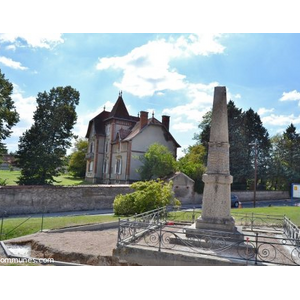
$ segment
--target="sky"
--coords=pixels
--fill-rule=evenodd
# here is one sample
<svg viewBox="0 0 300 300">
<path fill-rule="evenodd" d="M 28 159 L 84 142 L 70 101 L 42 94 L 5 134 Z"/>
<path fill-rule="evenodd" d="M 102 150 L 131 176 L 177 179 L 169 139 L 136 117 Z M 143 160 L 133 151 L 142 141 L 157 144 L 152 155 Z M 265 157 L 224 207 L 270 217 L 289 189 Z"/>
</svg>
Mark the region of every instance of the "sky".
<svg viewBox="0 0 300 300">
<path fill-rule="evenodd" d="M 187 147 L 194 144 L 194 133 L 199 132 L 198 126 L 204 114 L 212 107 L 214 86 L 227 86 L 227 99 L 235 102 L 236 106 L 246 111 L 250 108 L 259 113 L 264 126 L 268 129 L 270 136 L 283 132 L 291 122 L 300 131 L 300 83 L 299 79 L 300 61 L 300 35 L 296 33 L 291 34 L 259 33 L 232 34 L 162 33 L 116 33 L 106 34 L 102 33 L 30 34 L 0 34 L 0 69 L 14 86 L 12 98 L 20 115 L 20 122 L 14 127 L 11 137 L 5 140 L 8 151 L 17 151 L 19 136 L 32 125 L 32 117 L 36 107 L 36 97 L 39 92 L 48 91 L 53 87 L 70 85 L 80 92 L 80 103 L 77 108 L 78 119 L 73 132 L 80 137 L 85 137 L 89 120 L 105 109 L 110 110 L 118 97 L 119 91 L 123 91 L 123 99 L 131 115 L 137 115 L 142 110 L 150 111 L 160 121 L 162 115 L 170 115 L 170 132 L 181 146 L 179 157 Z"/>
</svg>

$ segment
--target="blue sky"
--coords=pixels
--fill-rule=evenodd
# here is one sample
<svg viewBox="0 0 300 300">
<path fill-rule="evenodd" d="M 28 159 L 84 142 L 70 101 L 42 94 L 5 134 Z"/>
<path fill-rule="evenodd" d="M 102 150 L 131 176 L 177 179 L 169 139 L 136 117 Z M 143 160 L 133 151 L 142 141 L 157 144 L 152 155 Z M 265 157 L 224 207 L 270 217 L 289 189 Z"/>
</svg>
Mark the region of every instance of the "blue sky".
<svg viewBox="0 0 300 300">
<path fill-rule="evenodd" d="M 160 120 L 163 113 L 171 116 L 171 132 L 183 149 L 194 143 L 193 136 L 202 117 L 212 106 L 213 88 L 217 85 L 225 85 L 228 91 L 228 100 L 232 99 L 237 106 L 245 110 L 252 108 L 259 113 L 264 124 L 271 136 L 284 131 L 292 121 L 300 133 L 300 83 L 299 79 L 300 61 L 300 34 L 247 33 L 243 34 L 189 34 L 138 33 L 134 34 L 125 33 L 99 34 L 0 34 L 0 69 L 7 79 L 14 84 L 13 98 L 22 120 L 13 128 L 12 137 L 5 141 L 10 152 L 17 150 L 18 137 L 32 125 L 32 116 L 36 104 L 35 99 L 38 92 L 48 91 L 53 87 L 70 85 L 80 92 L 80 103 L 77 109 L 78 119 L 74 132 L 84 138 L 89 120 L 101 112 L 104 105 L 109 111 L 117 99 L 119 91 L 123 90 L 123 98 L 131 115 L 137 115 L 139 111 L 144 110 L 155 113 L 155 117 Z"/>
</svg>

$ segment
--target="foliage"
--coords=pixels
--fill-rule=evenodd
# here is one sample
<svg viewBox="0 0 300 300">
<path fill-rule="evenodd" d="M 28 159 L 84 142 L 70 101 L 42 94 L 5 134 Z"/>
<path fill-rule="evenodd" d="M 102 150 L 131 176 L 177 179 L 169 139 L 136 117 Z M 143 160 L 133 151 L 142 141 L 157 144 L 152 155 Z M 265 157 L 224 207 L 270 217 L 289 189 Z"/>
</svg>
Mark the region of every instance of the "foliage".
<svg viewBox="0 0 300 300">
<path fill-rule="evenodd" d="M 79 92 L 69 86 L 63 87 L 52 88 L 49 93 L 45 92 L 37 94 L 37 108 L 34 114 L 34 124 L 20 137 L 19 144 L 19 150 L 17 151 L 18 159 L 18 166 L 22 169 L 18 184 L 24 185 L 38 185 L 51 184 L 55 181 L 54 176 L 58 176 L 64 164 L 64 157 L 68 148 L 71 146 L 71 139 L 75 137 L 72 132 L 73 127 L 75 124 L 77 117 L 75 109 L 79 102 Z"/>
<path fill-rule="evenodd" d="M 158 143 L 155 143 L 150 146 L 145 154 L 139 158 L 143 165 L 136 171 L 140 174 L 142 180 L 148 180 L 152 179 L 163 178 L 175 172 L 176 168 L 176 161 L 173 155 L 168 148 Z"/>
<path fill-rule="evenodd" d="M 266 172 L 270 157 L 270 148 L 271 146 L 268 132 L 264 127 L 258 114 L 251 109 L 245 112 L 235 106 L 234 101 L 229 101 L 227 106 L 228 110 L 228 122 L 230 151 L 230 171 L 234 181 L 233 184 L 233 188 L 236 186 L 240 188 L 246 189 L 249 179 L 253 179 L 254 175 L 254 165 L 255 153 L 253 148 L 249 144 L 256 142 L 258 143 L 258 153 L 257 157 L 258 165 L 258 181 L 264 182 L 266 176 Z M 208 147 L 210 127 L 212 113 L 210 112 L 203 116 L 203 120 L 198 127 L 202 130 L 200 134 L 196 134 L 194 138 L 196 139 L 198 143 L 203 145 L 208 152 Z"/>
<path fill-rule="evenodd" d="M 115 215 L 132 215 L 136 213 L 138 214 L 141 213 L 165 206 L 169 204 L 174 200 L 178 204 L 179 201 L 174 199 L 174 193 L 172 189 L 173 182 L 164 182 L 161 180 L 153 180 L 149 181 L 140 181 L 132 184 L 131 188 L 135 190 L 134 192 L 129 194 L 121 195 L 116 196 L 113 205 Z"/>
<path fill-rule="evenodd" d="M 277 135 L 272 138 L 272 146 L 271 157 L 269 166 L 268 173 L 270 179 L 268 184 L 271 189 L 280 190 L 290 190 L 291 183 L 296 182 L 300 182 L 300 135 L 296 132 L 296 128 L 292 123 L 282 135 Z"/>
<path fill-rule="evenodd" d="M 88 148 L 88 143 L 89 142 L 84 139 L 80 139 L 76 141 L 75 145 L 75 149 L 71 155 L 69 161 L 68 166 L 68 170 L 71 174 L 74 177 L 83 178 L 85 177 L 86 165 L 86 155 Z"/>
<path fill-rule="evenodd" d="M 0 186 L 6 186 L 7 184 L 7 179 L 1 179 L 0 177 Z"/>
<path fill-rule="evenodd" d="M 11 132 L 11 128 L 19 121 L 19 116 L 14 105 L 14 101 L 12 100 L 11 96 L 13 89 L 13 85 L 8 81 L 2 73 L 0 68 L 0 154 L 2 154 L 5 149 L 5 145 L 1 141 L 5 139 L 10 136 Z"/>
<path fill-rule="evenodd" d="M 195 181 L 195 183 L 194 190 L 198 193 L 202 193 L 204 185 L 202 180 L 202 176 L 205 171 L 205 167 L 204 164 L 206 157 L 206 150 L 204 146 L 199 144 L 197 144 L 193 146 L 189 146 L 187 150 L 185 150 L 185 156 L 179 159 L 178 164 L 178 168 L 179 170 L 187 175 Z"/>
</svg>

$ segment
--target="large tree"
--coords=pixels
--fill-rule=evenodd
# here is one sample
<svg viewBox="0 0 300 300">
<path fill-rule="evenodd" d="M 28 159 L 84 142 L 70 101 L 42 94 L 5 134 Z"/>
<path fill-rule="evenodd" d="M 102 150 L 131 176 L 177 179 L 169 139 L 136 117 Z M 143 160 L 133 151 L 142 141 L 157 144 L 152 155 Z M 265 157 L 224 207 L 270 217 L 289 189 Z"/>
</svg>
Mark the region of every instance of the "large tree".
<svg viewBox="0 0 300 300">
<path fill-rule="evenodd" d="M 18 163 L 22 170 L 19 180 L 19 184 L 32 185 L 38 185 L 51 184 L 56 181 L 53 178 L 59 174 L 64 164 L 64 159 L 67 149 L 71 147 L 71 140 L 75 137 L 72 131 L 77 119 L 76 107 L 79 103 L 79 92 L 74 89 L 71 86 L 52 88 L 49 93 L 45 92 L 37 94 L 37 108 L 34 114 L 34 123 L 31 128 L 24 133 L 20 138 L 19 143 L 19 149 L 17 153 L 18 157 Z"/>
<path fill-rule="evenodd" d="M 184 152 L 185 152 L 185 156 L 181 157 L 178 161 L 178 169 L 182 172 L 184 173 L 194 180 L 195 182 L 194 190 L 198 193 L 202 193 L 203 191 L 204 184 L 202 180 L 202 176 L 205 171 L 205 163 L 204 165 L 206 155 L 206 151 L 204 146 L 199 144 L 197 144 L 193 146 L 189 146 Z"/>
<path fill-rule="evenodd" d="M 140 175 L 142 180 L 148 180 L 160 178 L 163 178 L 173 173 L 176 169 L 176 161 L 172 154 L 168 148 L 158 143 L 153 143 L 148 149 L 145 154 L 139 157 L 140 161 L 142 162 L 142 166 L 137 170 Z"/>
<path fill-rule="evenodd" d="M 75 142 L 75 148 L 73 152 L 70 156 L 69 164 L 68 166 L 68 170 L 71 174 L 71 175 L 75 177 L 83 178 L 85 177 L 86 167 L 86 154 L 88 150 L 88 141 L 84 139 L 80 139 Z"/>
<path fill-rule="evenodd" d="M 19 120 L 19 115 L 16 110 L 14 103 L 11 97 L 13 90 L 13 86 L 5 77 L 2 73 L 0 68 L 0 154 L 6 150 L 5 146 L 2 141 L 11 135 L 11 129 Z"/>
<path fill-rule="evenodd" d="M 235 106 L 234 102 L 230 100 L 227 105 L 228 111 L 228 122 L 230 151 L 230 171 L 233 178 L 233 189 L 246 189 L 248 180 L 253 179 L 255 153 L 249 144 L 257 142 L 257 153 L 259 174 L 258 179 L 262 182 L 266 175 L 266 167 L 269 157 L 270 142 L 267 130 L 264 128 L 262 123 L 258 114 L 251 109 L 245 112 Z M 211 110 L 203 117 L 203 121 L 199 125 L 201 132 L 195 135 L 195 139 L 208 150 L 208 146 L 211 118 Z"/>
</svg>

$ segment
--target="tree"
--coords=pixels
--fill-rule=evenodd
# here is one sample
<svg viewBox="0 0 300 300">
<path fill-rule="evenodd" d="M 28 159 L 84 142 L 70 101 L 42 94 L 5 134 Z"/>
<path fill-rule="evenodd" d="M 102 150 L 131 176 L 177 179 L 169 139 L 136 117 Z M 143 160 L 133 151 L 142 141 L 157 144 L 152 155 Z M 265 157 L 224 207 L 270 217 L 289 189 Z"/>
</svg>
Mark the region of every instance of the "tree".
<svg viewBox="0 0 300 300">
<path fill-rule="evenodd" d="M 266 168 L 269 158 L 270 142 L 268 132 L 263 126 L 258 114 L 251 109 L 245 112 L 235 106 L 234 102 L 230 100 L 227 105 L 228 111 L 228 125 L 230 149 L 229 153 L 230 157 L 230 172 L 233 177 L 233 189 L 247 189 L 247 182 L 254 177 L 254 150 L 248 145 L 251 143 L 258 142 L 258 165 L 259 167 L 258 178 L 261 182 L 267 177 Z M 208 150 L 210 127 L 212 113 L 209 111 L 203 118 L 203 119 L 199 126 L 201 133 L 195 135 L 195 139 Z"/>
<path fill-rule="evenodd" d="M 142 180 L 148 180 L 152 179 L 163 178 L 175 172 L 176 168 L 176 161 L 172 154 L 168 148 L 158 143 L 153 143 L 148 149 L 144 156 L 140 156 L 140 161 L 142 162 L 142 166 L 137 170 L 140 175 Z"/>
<path fill-rule="evenodd" d="M 189 146 L 187 150 L 183 151 L 185 152 L 185 156 L 180 158 L 178 161 L 178 168 L 179 170 L 187 175 L 195 181 L 195 183 L 194 190 L 198 193 L 202 193 L 204 185 L 202 180 L 202 176 L 205 171 L 205 166 L 206 150 L 204 146 L 200 144 L 197 144 L 193 146 Z"/>
<path fill-rule="evenodd" d="M 288 182 L 286 174 L 287 167 L 286 169 L 285 164 L 283 158 L 283 147 L 282 149 L 283 141 L 283 135 L 281 134 L 277 134 L 270 139 L 271 143 L 270 158 L 270 160 L 268 168 L 268 188 L 272 190 L 287 190 L 288 188 Z"/>
<path fill-rule="evenodd" d="M 251 163 L 251 168 L 249 168 L 249 173 L 247 177 L 252 179 L 254 176 L 254 169 L 255 151 L 254 147 L 249 146 L 249 144 L 257 143 L 257 182 L 254 184 L 257 184 L 259 180 L 263 187 L 266 183 L 267 176 L 267 172 L 270 156 L 270 149 L 271 145 L 268 132 L 266 128 L 265 129 L 263 125 L 259 115 L 250 108 L 249 110 L 245 112 L 245 133 L 246 143 L 248 146 L 247 157 L 246 161 Z"/>
<path fill-rule="evenodd" d="M 283 134 L 282 138 L 278 146 L 280 150 L 281 154 L 281 161 L 283 166 L 286 182 L 286 188 L 289 188 L 289 185 L 293 182 L 300 182 L 300 135 L 296 132 L 296 128 L 292 123 L 286 130 Z"/>
<path fill-rule="evenodd" d="M 75 148 L 74 152 L 70 155 L 70 158 L 68 167 L 68 171 L 75 177 L 83 178 L 85 177 L 86 167 L 86 155 L 88 148 L 88 141 L 84 139 L 78 139 L 75 144 Z"/>
<path fill-rule="evenodd" d="M 11 129 L 19 120 L 19 116 L 14 105 L 14 101 L 12 100 L 11 95 L 13 91 L 13 86 L 5 77 L 2 73 L 0 68 L 0 154 L 4 152 L 6 148 L 2 141 L 11 135 Z"/>
<path fill-rule="evenodd" d="M 36 184 L 38 185 L 51 184 L 55 181 L 53 177 L 59 175 L 64 163 L 64 159 L 67 149 L 71 147 L 71 140 L 75 137 L 72 131 L 74 125 L 77 119 L 77 115 L 75 109 L 79 102 L 79 92 L 74 89 L 71 86 L 52 88 L 49 93 L 45 92 L 37 94 L 37 108 L 33 116 L 34 122 L 31 128 L 24 133 L 20 138 L 19 143 L 19 148 L 17 152 L 18 160 L 18 164 L 21 169 L 21 175 L 18 183 L 28 185 Z"/>
</svg>

